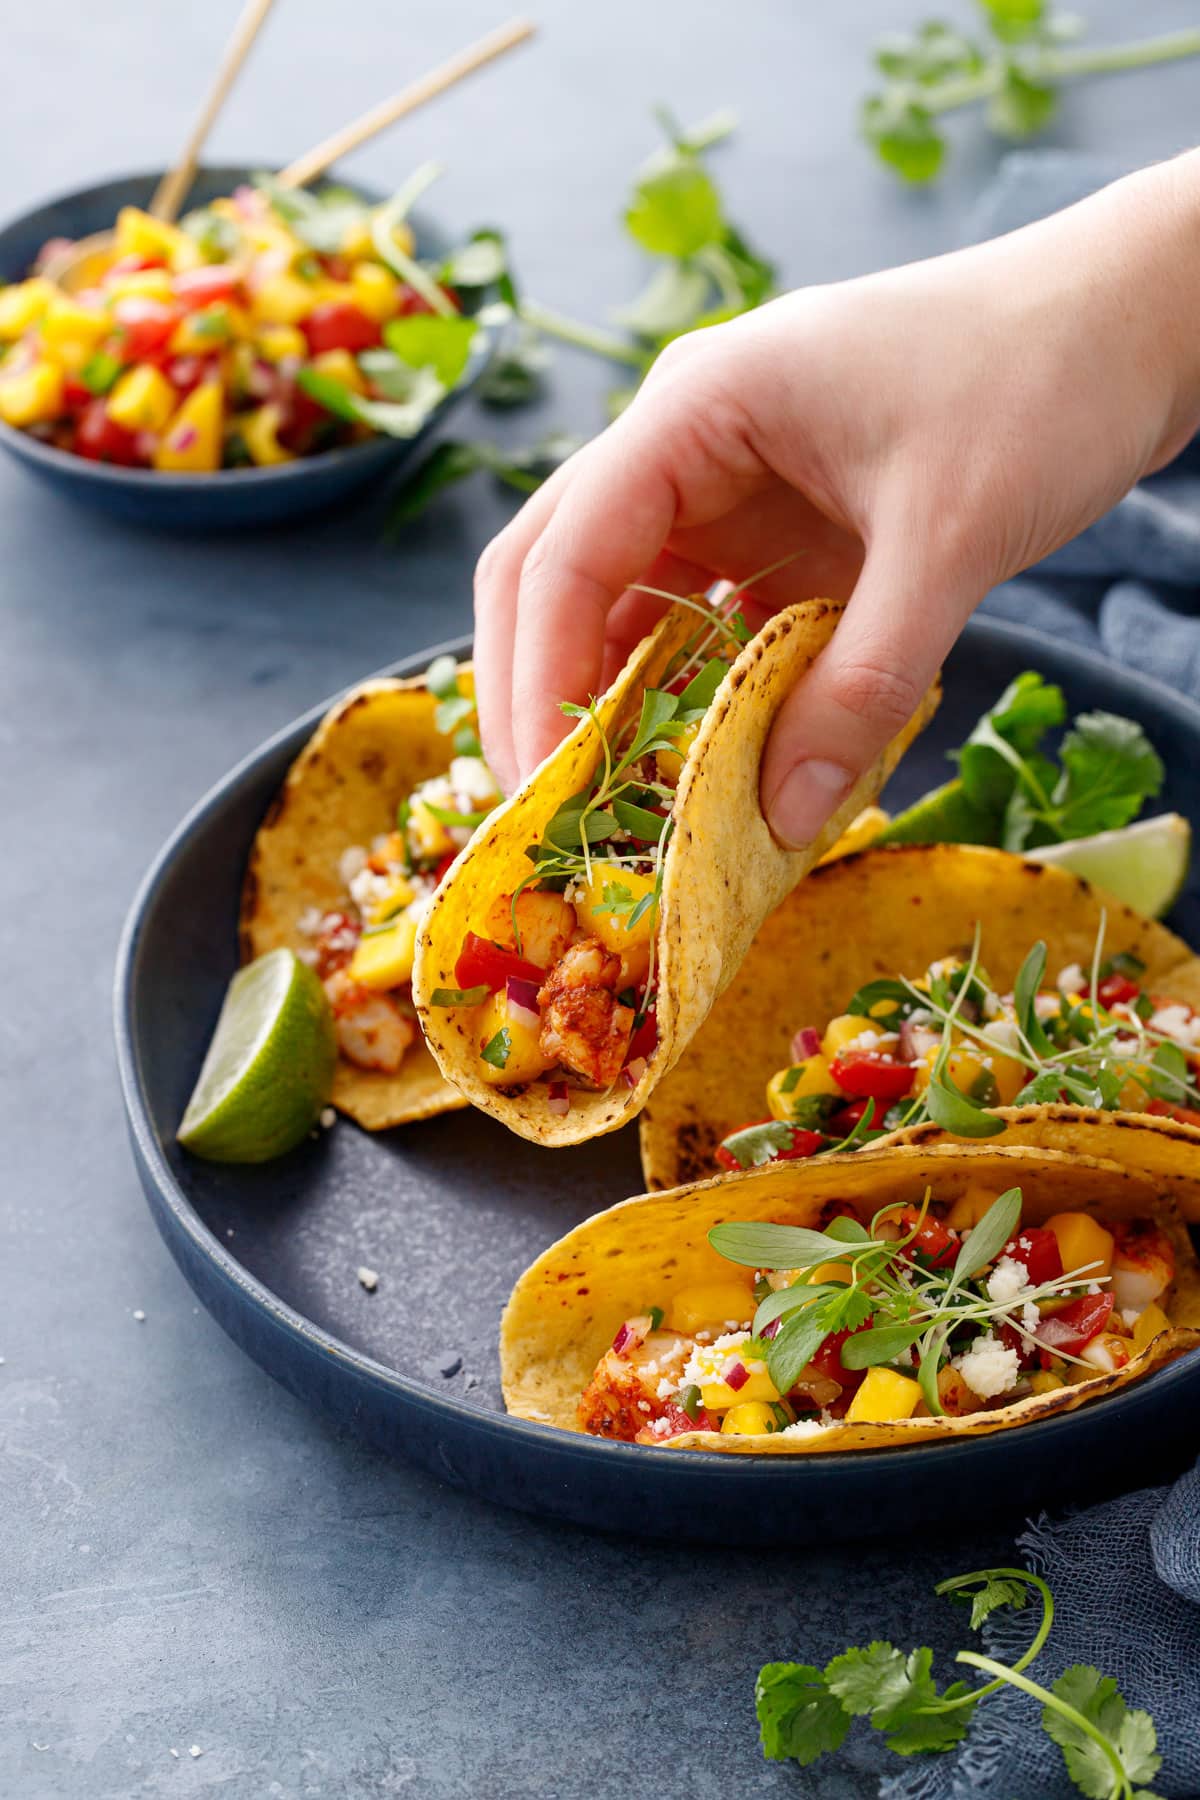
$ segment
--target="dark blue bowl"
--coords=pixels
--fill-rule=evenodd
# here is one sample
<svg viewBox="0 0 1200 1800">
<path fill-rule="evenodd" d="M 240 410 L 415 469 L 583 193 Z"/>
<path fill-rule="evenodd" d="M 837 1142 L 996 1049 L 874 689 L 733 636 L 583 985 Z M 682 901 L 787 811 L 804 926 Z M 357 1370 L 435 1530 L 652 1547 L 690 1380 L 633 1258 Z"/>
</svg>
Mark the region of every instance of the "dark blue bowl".
<svg viewBox="0 0 1200 1800">
<path fill-rule="evenodd" d="M 520 1270 L 581 1218 L 641 1188 L 635 1128 L 562 1152 L 535 1148 L 473 1109 L 372 1137 L 343 1122 L 274 1164 L 241 1168 L 201 1163 L 180 1151 L 174 1135 L 236 959 L 238 892 L 254 831 L 322 708 L 267 741 L 200 802 L 161 852 L 132 907 L 118 958 L 115 1003 L 119 1067 L 136 1166 L 157 1225 L 193 1290 L 231 1337 L 290 1391 L 329 1414 L 345 1429 L 506 1506 L 641 1535 L 736 1544 L 833 1540 L 896 1532 L 898 1518 L 936 1521 L 939 1533 L 1064 1502 L 1090 1503 L 1107 1493 L 1164 1478 L 1196 1455 L 1200 1352 L 1090 1407 L 995 1435 L 902 1450 L 783 1459 L 727 1457 L 605 1442 L 505 1416 L 499 1396 L 497 1338 L 501 1307 Z M 891 793 L 902 805 L 944 777 L 944 754 L 1018 670 L 1034 666 L 1064 686 L 1072 711 L 1102 706 L 1143 720 L 1169 771 L 1162 804 L 1197 818 L 1200 708 L 1076 649 L 1002 623 L 972 622 L 947 664 L 945 708 L 907 757 Z M 1200 895 L 1191 884 L 1175 917 L 1182 932 L 1200 942 Z M 354 1276 L 363 1263 L 380 1271 L 379 1290 L 367 1296 Z M 397 674 L 423 670 L 430 651 L 399 666 Z"/>
<path fill-rule="evenodd" d="M 52 447 L 0 421 L 0 444 L 31 473 L 73 499 L 135 524 L 168 529 L 219 531 L 265 525 L 325 508 L 372 481 L 380 481 L 418 451 L 481 377 L 495 345 L 492 329 L 481 325 L 464 375 L 414 438 L 402 440 L 382 437 L 275 466 L 194 474 L 123 468 L 94 462 Z M 112 227 L 122 206 L 146 207 L 162 172 L 114 178 L 53 200 L 0 229 L 0 285 L 25 276 L 42 245 L 54 236 L 77 239 Z M 201 169 L 189 195 L 187 207 L 203 205 L 250 179 L 252 170 L 243 166 Z M 412 221 L 421 255 L 438 255 L 446 244 L 419 215 Z M 355 181 L 355 190 L 372 202 L 385 197 Z"/>
</svg>

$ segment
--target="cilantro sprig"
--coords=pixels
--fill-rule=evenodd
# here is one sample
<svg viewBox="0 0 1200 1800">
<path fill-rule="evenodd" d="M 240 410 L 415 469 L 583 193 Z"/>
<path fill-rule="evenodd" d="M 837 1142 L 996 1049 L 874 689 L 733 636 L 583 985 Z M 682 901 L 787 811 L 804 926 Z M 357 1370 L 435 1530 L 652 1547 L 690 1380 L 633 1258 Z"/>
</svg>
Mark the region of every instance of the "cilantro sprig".
<svg viewBox="0 0 1200 1800">
<path fill-rule="evenodd" d="M 964 745 L 950 755 L 958 765 L 958 777 L 899 814 L 878 836 L 881 843 L 965 842 L 991 844 L 1017 853 L 1091 835 L 1130 824 L 1163 786 L 1164 766 L 1138 723 L 1101 710 L 1079 715 L 1063 738 L 1057 761 L 1046 752 L 1046 736 L 1066 724 L 1067 710 L 1062 690 L 1032 670 L 1019 674 L 975 726 Z"/>
<path fill-rule="evenodd" d="M 1041 1618 L 1026 1652 L 1010 1665 L 971 1650 L 958 1651 L 955 1662 L 991 1678 L 975 1688 L 960 1680 L 939 1690 L 932 1673 L 933 1655 L 928 1646 L 906 1652 L 884 1640 L 845 1650 L 824 1666 L 786 1662 L 764 1664 L 756 1683 L 755 1701 L 764 1758 L 809 1764 L 841 1748 L 856 1718 L 865 1718 L 895 1754 L 945 1753 L 964 1739 L 976 1706 L 1007 1685 L 1041 1702 L 1041 1725 L 1062 1751 L 1068 1778 L 1091 1800 L 1158 1800 L 1143 1784 L 1154 1779 L 1161 1766 L 1153 1718 L 1146 1711 L 1128 1708 L 1114 1681 L 1088 1665 L 1071 1665 L 1047 1688 L 1026 1674 L 1042 1653 L 1052 1629 L 1055 1603 L 1047 1582 L 1021 1567 L 972 1571 L 938 1583 L 935 1593 L 971 1605 L 970 1628 L 975 1632 L 998 1609 L 1023 1610 L 1033 1597 L 1041 1601 Z"/>
<path fill-rule="evenodd" d="M 980 0 L 983 35 L 973 36 L 944 21 L 928 19 L 910 33 L 891 33 L 877 44 L 873 59 L 884 85 L 862 101 L 860 131 L 882 161 L 907 183 L 924 184 L 935 180 L 944 166 L 948 143 L 937 121 L 966 108 L 983 108 L 989 130 L 1004 139 L 1021 140 L 1042 131 L 1057 114 L 1063 84 L 1087 76 L 1131 70 L 1200 54 L 1200 30 L 1188 29 L 1132 44 L 1091 49 L 1069 48 L 1082 29 L 1080 17 L 1056 10 L 1044 0 Z"/>
</svg>

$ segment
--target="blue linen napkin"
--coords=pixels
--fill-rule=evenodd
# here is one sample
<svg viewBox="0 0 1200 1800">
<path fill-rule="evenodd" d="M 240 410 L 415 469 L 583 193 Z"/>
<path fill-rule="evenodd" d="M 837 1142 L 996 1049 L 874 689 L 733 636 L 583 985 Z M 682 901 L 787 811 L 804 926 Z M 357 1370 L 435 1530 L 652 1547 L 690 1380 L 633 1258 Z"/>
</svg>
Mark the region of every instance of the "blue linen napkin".
<svg viewBox="0 0 1200 1800">
<path fill-rule="evenodd" d="M 1195 1800 L 1200 1793 L 1200 1464 L 1172 1487 L 1144 1490 L 1058 1521 L 1040 1520 L 1018 1540 L 1018 1550 L 1052 1588 L 1056 1604 L 1054 1631 L 1031 1676 L 1046 1687 L 1072 1663 L 1090 1663 L 1115 1680 L 1128 1706 L 1146 1708 L 1155 1718 L 1164 1768 L 1148 1787 L 1168 1800 Z M 1200 438 L 1167 469 L 1147 480 L 1089 530 L 1022 577 L 1000 586 L 984 603 L 983 610 L 1087 645 L 1200 699 Z M 1079 1800 L 1058 1748 L 1041 1728 L 1039 1706 L 1011 1688 L 983 1702 L 960 1749 L 941 1757 L 921 1757 L 882 1784 L 880 1800 Z M 994 236 L 1069 205 L 1124 172 L 1120 167 L 1066 152 L 1010 155 L 974 218 L 973 239 Z M 1028 1645 L 1036 1622 L 1026 1611 L 993 1615 L 981 1633 L 986 1653 L 1010 1663 Z"/>
</svg>

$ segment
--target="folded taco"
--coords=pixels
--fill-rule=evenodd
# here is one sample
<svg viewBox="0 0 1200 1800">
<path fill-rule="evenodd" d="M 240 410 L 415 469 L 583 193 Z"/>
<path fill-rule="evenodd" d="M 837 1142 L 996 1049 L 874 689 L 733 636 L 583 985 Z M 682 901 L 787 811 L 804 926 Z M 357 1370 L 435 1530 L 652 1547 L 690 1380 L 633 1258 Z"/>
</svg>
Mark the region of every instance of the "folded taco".
<svg viewBox="0 0 1200 1800">
<path fill-rule="evenodd" d="M 987 847 L 936 845 L 874 849 L 819 869 L 765 922 L 734 979 L 641 1118 L 643 1171 L 648 1189 L 669 1187 L 713 1173 L 858 1147 L 887 1132 L 907 1141 L 932 1129 L 959 1137 L 1059 1147 L 1056 1123 L 1090 1122 L 1092 1153 L 1147 1167 L 1174 1187 L 1187 1215 L 1200 1217 L 1200 961 L 1177 936 L 1070 875 Z"/>
<path fill-rule="evenodd" d="M 501 1357 L 504 1396 L 509 1412 L 567 1430 L 647 1445 L 744 1453 L 795 1454 L 906 1446 L 1020 1426 L 1102 1397 L 1200 1345 L 1200 1268 L 1174 1204 L 1146 1177 L 1084 1153 L 1089 1133 L 1077 1127 L 1075 1154 L 985 1147 L 905 1148 L 783 1164 L 629 1201 L 585 1222 L 541 1256 L 518 1282 L 502 1320 Z"/>
<path fill-rule="evenodd" d="M 466 1105 L 462 1096 L 443 1079 L 420 1036 L 410 992 L 416 932 L 439 879 L 500 798 L 476 739 L 471 668 L 442 657 L 419 679 L 370 681 L 351 691 L 327 714 L 291 769 L 253 844 L 241 901 L 241 947 L 246 961 L 278 946 L 290 947 L 316 967 L 332 1005 L 339 1053 L 332 1103 L 369 1130 L 380 1129 Z"/>
<path fill-rule="evenodd" d="M 577 1142 L 614 1129 L 638 1112 L 732 977 L 762 920 L 822 856 L 875 793 L 937 702 L 932 690 L 909 725 L 861 780 L 818 839 L 801 851 L 784 851 L 772 838 L 758 806 L 759 764 L 770 724 L 784 697 L 830 639 L 842 608 L 816 599 L 781 612 L 751 641 L 738 612 L 697 602 L 675 605 L 639 647 L 609 692 L 578 714 L 575 729 L 516 794 L 493 814 L 437 894 L 419 934 L 413 989 L 421 1024 L 442 1072 L 470 1101 L 531 1140 L 553 1146 Z"/>
</svg>

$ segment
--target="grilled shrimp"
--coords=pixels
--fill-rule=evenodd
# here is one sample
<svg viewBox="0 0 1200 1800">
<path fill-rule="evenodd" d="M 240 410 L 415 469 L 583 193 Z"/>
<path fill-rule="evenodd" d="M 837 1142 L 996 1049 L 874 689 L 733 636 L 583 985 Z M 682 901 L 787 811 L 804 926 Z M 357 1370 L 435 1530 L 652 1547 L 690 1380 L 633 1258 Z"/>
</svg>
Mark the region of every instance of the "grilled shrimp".
<svg viewBox="0 0 1200 1800">
<path fill-rule="evenodd" d="M 324 986 L 333 1010 L 337 1044 L 342 1054 L 359 1067 L 391 1074 L 397 1071 L 416 1036 L 416 1026 L 387 995 L 375 992 L 352 980 L 345 970 L 337 970 L 325 980 Z"/>
<path fill-rule="evenodd" d="M 1139 1312 L 1162 1295 L 1171 1284 L 1175 1275 L 1175 1254 L 1170 1238 L 1148 1219 L 1112 1223 L 1110 1227 L 1116 1243 L 1112 1264 L 1111 1289 L 1118 1310 Z"/>
<path fill-rule="evenodd" d="M 543 1015 L 539 1042 L 544 1056 L 568 1069 L 595 1088 L 611 1087 L 626 1060 L 635 1015 L 633 1009 L 623 1005 L 615 998 L 621 982 L 621 961 L 594 938 L 570 946 L 551 970 L 537 997 Z"/>
<path fill-rule="evenodd" d="M 593 1435 L 632 1441 L 640 1430 L 665 1412 L 666 1400 L 658 1395 L 660 1383 L 668 1383 L 671 1394 L 678 1388 L 695 1340 L 670 1330 L 641 1332 L 648 1320 L 629 1320 L 614 1340 L 622 1349 L 611 1348 L 600 1362 L 579 1403 L 577 1416 L 579 1428 Z"/>
</svg>

